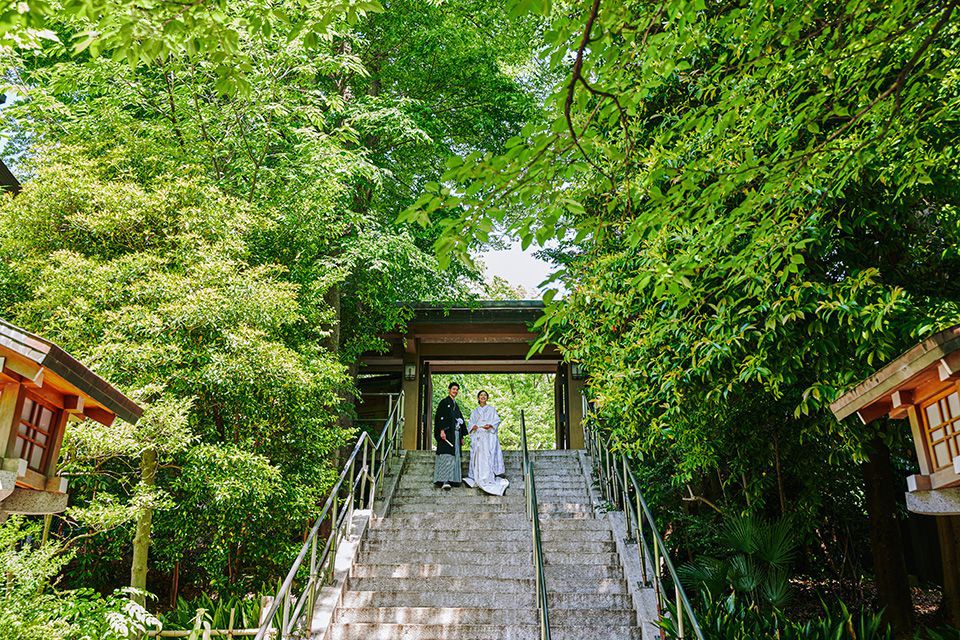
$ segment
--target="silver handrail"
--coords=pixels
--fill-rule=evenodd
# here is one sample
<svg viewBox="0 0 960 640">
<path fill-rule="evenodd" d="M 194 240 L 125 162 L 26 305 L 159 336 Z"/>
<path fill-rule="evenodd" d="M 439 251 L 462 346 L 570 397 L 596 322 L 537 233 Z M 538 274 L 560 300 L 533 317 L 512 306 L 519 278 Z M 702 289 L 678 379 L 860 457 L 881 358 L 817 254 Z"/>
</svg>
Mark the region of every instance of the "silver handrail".
<svg viewBox="0 0 960 640">
<path fill-rule="evenodd" d="M 402 392 L 393 407 L 376 442 L 367 432 L 362 432 L 343 467 L 302 547 L 265 616 L 261 616 L 261 625 L 254 640 L 263 640 L 268 637 L 288 640 L 302 629 L 310 636 L 314 606 L 320 588 L 333 582 L 334 566 L 338 545 L 348 532 L 355 505 L 372 509 L 378 488 L 382 486 L 384 476 L 391 456 L 399 455 L 404 419 L 404 397 Z M 293 591 L 298 588 L 297 578 L 309 553 L 309 573 L 297 597 Z M 323 536 L 320 532 L 325 522 L 330 524 L 322 550 L 318 551 Z"/>
<path fill-rule="evenodd" d="M 627 456 L 611 447 L 611 442 L 595 431 L 594 421 L 588 419 L 583 422 L 587 449 L 590 453 L 603 497 L 624 511 L 628 540 L 636 536 L 638 552 L 644 586 L 653 586 L 657 598 L 658 612 L 662 619 L 667 611 L 669 615 L 676 615 L 677 637 L 681 639 L 686 637 L 685 621 L 689 623 L 690 631 L 697 640 L 705 640 L 694 611 L 684 590 L 650 510 L 640 491 L 639 484 L 628 462 Z M 665 592 L 661 575 L 664 568 L 673 584 L 673 593 L 670 597 Z M 649 542 L 653 547 L 652 573 L 647 571 L 647 560 L 650 556 Z"/>
<path fill-rule="evenodd" d="M 527 516 L 531 522 L 533 562 L 535 570 L 536 594 L 541 640 L 550 640 L 551 636 L 546 582 L 544 574 L 544 563 L 538 501 L 536 491 L 534 465 L 528 450 L 524 413 L 521 409 L 522 470 L 525 486 Z"/>
</svg>

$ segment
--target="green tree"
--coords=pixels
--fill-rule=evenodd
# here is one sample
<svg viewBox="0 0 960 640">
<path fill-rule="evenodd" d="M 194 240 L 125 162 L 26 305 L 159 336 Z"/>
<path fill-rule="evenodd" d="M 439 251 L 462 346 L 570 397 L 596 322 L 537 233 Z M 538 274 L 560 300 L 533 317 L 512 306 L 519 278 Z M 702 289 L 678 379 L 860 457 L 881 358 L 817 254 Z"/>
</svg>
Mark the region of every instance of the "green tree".
<svg viewBox="0 0 960 640">
<path fill-rule="evenodd" d="M 3 109 L 4 128 L 14 136 L 4 153 L 28 181 L 23 195 L 3 205 L 0 305 L 5 315 L 60 342 L 149 407 L 138 427 L 74 430 L 65 461 L 77 488 L 66 531 L 84 545 L 67 570 L 71 578 L 112 586 L 133 541 L 133 582 L 141 584 L 149 563 L 166 574 L 177 566 L 181 584 L 222 591 L 257 590 L 286 566 L 301 529 L 317 513 L 340 446 L 351 436 L 346 415 L 357 354 L 382 345 L 377 336 L 404 320 L 404 301 L 464 298 L 472 268 L 440 269 L 430 250 L 437 232 L 392 225 L 398 209 L 416 198 L 418 184 L 439 177 L 451 148 L 501 148 L 510 128 L 527 117 L 535 101 L 509 68 L 531 45 L 525 29 L 515 30 L 509 47 L 496 48 L 485 31 L 501 19 L 489 9 L 467 22 L 471 3 L 392 8 L 381 15 L 375 2 L 289 2 L 156 3 L 147 8 L 121 3 L 70 2 L 54 14 L 44 2 L 22 5 L 26 17 L 0 16 L 0 32 L 14 35 L 2 53 L 17 100 Z M 428 78 L 391 50 L 399 45 L 410 57 L 431 56 L 447 75 Z M 466 109 L 462 114 L 440 108 L 453 98 Z M 445 47 L 430 51 L 441 34 Z"/>
<path fill-rule="evenodd" d="M 19 196 L 5 201 L 0 216 L 0 250 L 5 280 L 17 282 L 15 299 L 2 301 L 6 316 L 55 340 L 148 406 L 138 426 L 99 427 L 85 423 L 71 430 L 64 468 L 77 478 L 72 516 L 90 533 L 98 532 L 96 552 L 100 572 L 111 573 L 109 562 L 125 557 L 130 538 L 126 524 L 135 522 L 132 580 L 145 587 L 147 548 L 153 530 L 158 564 L 168 570 L 182 558 L 193 579 L 225 588 L 255 588 L 287 564 L 290 540 L 316 508 L 330 479 L 329 455 L 350 435 L 332 426 L 340 409 L 336 389 L 348 384 L 343 366 L 329 353 L 296 340 L 308 319 L 301 311 L 297 285 L 286 280 L 281 266 L 251 262 L 250 238 L 273 221 L 186 171 L 145 185 L 107 178 L 94 161 L 44 162 Z M 156 509 L 164 510 L 164 517 L 150 523 Z"/>
<path fill-rule="evenodd" d="M 590 390 L 624 447 L 672 462 L 664 470 L 678 507 L 695 486 L 711 488 L 727 507 L 759 511 L 771 504 L 812 514 L 810 535 L 847 496 L 860 493 L 852 477 L 837 496 L 816 497 L 818 479 L 864 461 L 868 500 L 855 508 L 867 509 L 872 530 L 885 532 L 873 544 L 873 559 L 887 619 L 904 632 L 911 622 L 902 556 L 896 531 L 892 470 L 885 452 L 892 435 L 834 422 L 825 407 L 841 390 L 918 338 L 957 320 L 958 216 L 956 125 L 959 108 L 956 3 L 906 2 L 881 9 L 869 3 L 753 2 L 722 4 L 683 0 L 655 4 L 594 2 L 556 8 L 544 56 L 562 77 L 547 102 L 550 113 L 545 126 L 525 125 L 501 155 L 474 153 L 451 158 L 445 180 L 429 187 L 403 219 L 428 223 L 435 214 L 460 216 L 436 248 L 448 258 L 485 239 L 494 223 L 508 226 L 528 243 L 557 239 L 564 299 L 549 292 L 545 336 L 591 372 Z M 960 612 L 960 593 L 947 599 Z"/>
</svg>

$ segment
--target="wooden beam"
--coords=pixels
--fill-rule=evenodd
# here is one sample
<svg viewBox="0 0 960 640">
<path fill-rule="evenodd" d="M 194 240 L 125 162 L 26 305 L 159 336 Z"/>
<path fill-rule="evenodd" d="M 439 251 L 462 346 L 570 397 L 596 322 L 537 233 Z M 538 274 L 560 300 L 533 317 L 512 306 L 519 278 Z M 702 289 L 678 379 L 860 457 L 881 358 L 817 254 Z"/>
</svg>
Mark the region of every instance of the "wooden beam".
<svg viewBox="0 0 960 640">
<path fill-rule="evenodd" d="M 42 388 L 44 383 L 44 373 L 42 369 L 33 379 L 28 378 L 24 380 L 24 384 L 29 387 L 36 388 Z"/>
<path fill-rule="evenodd" d="M 921 474 L 915 474 L 907 477 L 907 486 L 909 492 L 922 491 L 927 491 L 931 490 L 931 480 L 929 475 Z"/>
<path fill-rule="evenodd" d="M 526 333 L 513 333 L 511 334 L 479 335 L 471 335 L 451 334 L 447 335 L 431 334 L 418 334 L 418 340 L 425 344 L 491 344 L 514 343 L 531 343 L 536 338 L 536 334 Z"/>
<path fill-rule="evenodd" d="M 949 466 L 935 472 L 930 475 L 932 489 L 952 488 L 960 485 L 960 476 L 954 470 L 953 466 Z"/>
<path fill-rule="evenodd" d="M 64 394 L 49 385 L 35 387 L 29 386 L 29 393 L 42 399 L 52 404 L 56 407 L 61 409 L 65 407 L 65 398 Z"/>
<path fill-rule="evenodd" d="M 921 423 L 921 418 L 915 405 L 908 405 L 907 411 L 916 454 L 921 475 L 928 476 L 932 468 L 927 445 L 923 429 Z"/>
<path fill-rule="evenodd" d="M 914 395 L 912 391 L 904 390 L 897 390 L 891 396 L 892 409 L 888 417 L 895 419 L 902 419 L 907 418 L 907 407 L 914 404 Z"/>
<path fill-rule="evenodd" d="M 56 493 L 66 493 L 68 486 L 68 479 L 60 476 L 55 476 L 53 477 L 48 477 L 44 489 L 46 491 Z"/>
<path fill-rule="evenodd" d="M 43 367 L 38 364 L 22 358 L 16 357 L 5 357 L 2 368 L 4 373 L 8 374 L 13 373 L 29 381 L 38 386 L 42 386 L 43 372 Z"/>
<path fill-rule="evenodd" d="M 403 338 L 404 352 L 412 355 L 416 354 L 418 350 L 418 338 L 411 334 L 409 334 Z"/>
<path fill-rule="evenodd" d="M 888 414 L 892 408 L 889 398 L 884 398 L 866 406 L 856 412 L 863 424 L 868 424 Z"/>
<path fill-rule="evenodd" d="M 892 406 L 895 408 L 905 405 L 914 404 L 914 397 L 912 391 L 904 390 L 898 390 L 893 393 L 891 397 Z"/>
<path fill-rule="evenodd" d="M 42 474 L 31 469 L 27 468 L 22 475 L 17 478 L 17 485 L 42 491 L 46 489 L 47 478 Z"/>
<path fill-rule="evenodd" d="M 82 414 L 84 410 L 85 401 L 82 396 L 74 395 L 65 395 L 63 399 L 63 407 L 65 412 L 69 414 Z"/>
<path fill-rule="evenodd" d="M 955 359 L 941 358 L 938 364 L 938 370 L 939 380 L 942 382 L 959 378 L 958 371 L 960 371 L 960 363 L 954 362 Z"/>
<path fill-rule="evenodd" d="M 100 423 L 108 427 L 112 425 L 116 417 L 114 414 L 102 408 L 90 406 L 85 408 L 83 411 L 83 415 Z"/>
</svg>

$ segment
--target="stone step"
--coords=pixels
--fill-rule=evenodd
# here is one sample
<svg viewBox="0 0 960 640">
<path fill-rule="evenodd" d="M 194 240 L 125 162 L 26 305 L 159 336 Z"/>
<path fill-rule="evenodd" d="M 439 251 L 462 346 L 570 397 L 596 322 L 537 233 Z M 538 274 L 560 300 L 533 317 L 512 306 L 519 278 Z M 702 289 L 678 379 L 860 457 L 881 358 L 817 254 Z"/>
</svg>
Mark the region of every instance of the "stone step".
<svg viewBox="0 0 960 640">
<path fill-rule="evenodd" d="M 511 491 L 512 486 L 507 489 L 507 493 L 503 496 L 490 495 L 471 488 L 461 488 L 445 491 L 432 487 L 409 488 L 399 487 L 393 496 L 393 501 L 406 500 L 418 500 L 438 504 L 452 504 L 469 503 L 482 505 L 487 504 L 493 505 L 507 503 L 525 504 L 526 499 L 523 493 L 522 487 L 515 491 Z"/>
<path fill-rule="evenodd" d="M 542 469 L 546 470 L 555 469 L 583 471 L 579 460 L 557 458 L 553 459 L 541 458 L 533 458 L 533 465 L 536 473 Z M 433 470 L 436 464 L 436 455 L 430 455 L 430 457 L 411 459 L 406 462 L 405 469 L 428 469 Z M 523 467 L 521 459 L 508 456 L 504 456 L 504 469 L 520 472 Z M 470 454 L 468 450 L 461 458 L 461 466 L 465 468 L 469 465 Z"/>
<path fill-rule="evenodd" d="M 367 563 L 355 564 L 351 570 L 351 576 L 358 579 L 365 578 L 464 578 L 480 580 L 485 583 L 490 580 L 534 578 L 533 566 L 529 561 L 525 564 L 506 564 L 498 562 L 492 564 L 466 563 L 422 563 L 413 561 L 393 564 L 373 564 Z M 610 563 L 597 565 L 546 564 L 544 570 L 548 585 L 561 582 L 565 585 L 574 580 L 584 581 L 597 580 L 619 580 L 623 578 L 622 570 L 618 564 Z"/>
<path fill-rule="evenodd" d="M 412 578 L 400 577 L 370 577 L 348 578 L 346 589 L 361 591 L 427 591 L 435 593 L 445 591 L 462 591 L 474 588 L 477 584 L 477 579 L 468 577 L 446 577 L 441 576 Z M 572 579 L 564 581 L 563 593 L 620 594 L 627 594 L 627 585 L 623 579 L 599 578 L 601 579 Z M 534 592 L 534 580 L 530 578 L 483 578 L 483 586 L 498 594 L 528 594 Z"/>
<path fill-rule="evenodd" d="M 514 567 L 531 567 L 530 546 L 524 549 L 512 549 L 507 553 L 499 553 L 492 550 L 480 548 L 469 551 L 440 551 L 408 549 L 404 552 L 361 549 L 354 564 L 390 564 L 413 563 L 472 566 L 490 563 L 492 557 L 497 565 Z M 618 555 L 610 551 L 591 551 L 579 550 L 575 554 L 566 551 L 544 550 L 544 558 L 546 565 L 611 566 L 618 566 Z"/>
<path fill-rule="evenodd" d="M 477 582 L 475 578 L 453 577 L 399 578 L 385 577 L 349 577 L 346 587 L 348 590 L 365 591 L 423 591 L 434 593 L 449 591 L 461 591 L 468 590 L 477 586 Z M 516 578 L 501 578 L 487 579 L 482 582 L 484 587 L 499 595 L 510 594 L 523 594 L 532 593 L 534 588 L 534 581 L 532 577 Z"/>
<path fill-rule="evenodd" d="M 469 551 L 437 551 L 408 549 L 401 551 L 366 550 L 364 547 L 357 555 L 354 566 L 363 565 L 397 564 L 402 563 L 472 566 L 477 566 L 486 563 L 493 554 L 485 552 L 482 548 Z M 531 553 L 529 545 L 524 550 L 513 549 L 510 553 L 497 555 L 497 564 L 513 569 L 531 567 Z"/>
<path fill-rule="evenodd" d="M 439 577 L 480 579 L 485 582 L 490 579 L 507 579 L 534 578 L 533 568 L 528 557 L 528 562 L 521 564 L 513 564 L 445 563 L 440 564 L 432 563 L 427 564 L 414 561 L 394 564 L 371 564 L 366 562 L 354 565 L 350 571 L 353 578 L 428 578 Z"/>
<path fill-rule="evenodd" d="M 535 607 L 517 608 L 498 607 L 494 608 L 460 607 L 359 607 L 361 608 L 338 608 L 333 621 L 342 623 L 413 624 L 486 625 L 504 625 L 509 624 L 534 625 L 539 623 L 538 613 Z M 555 609 L 551 612 L 551 627 L 568 626 L 576 626 L 586 620 L 596 620 L 601 618 L 605 623 L 617 626 L 628 626 L 634 623 L 637 614 L 631 609 L 592 610 L 588 609 Z"/>
<path fill-rule="evenodd" d="M 340 608 L 383 607 L 441 607 L 458 608 L 462 607 L 483 608 L 535 608 L 535 591 L 507 594 L 491 592 L 477 592 L 470 590 L 451 591 L 415 590 L 393 591 L 375 591 L 345 590 L 341 600 Z M 550 611 L 571 609 L 601 612 L 610 609 L 629 609 L 633 606 L 631 596 L 621 593 L 561 593 L 551 592 L 548 596 Z"/>
<path fill-rule="evenodd" d="M 578 461 L 568 460 L 534 460 L 534 473 L 538 475 L 541 471 L 546 472 L 557 470 L 565 472 L 574 471 L 582 474 L 582 468 Z M 428 459 L 409 460 L 403 470 L 433 471 L 436 464 L 436 458 L 432 457 Z M 508 472 L 521 473 L 523 468 L 520 460 L 505 458 L 504 463 L 504 469 Z M 469 455 L 462 458 L 461 467 L 465 471 L 469 468 Z"/>
<path fill-rule="evenodd" d="M 528 562 L 532 544 L 529 538 L 525 541 L 510 540 L 506 541 L 486 541 L 470 540 L 456 543 L 455 550 L 443 551 L 424 550 L 421 542 L 386 540 L 365 540 L 360 547 L 360 554 L 374 553 L 388 555 L 398 558 L 414 552 L 433 555 L 443 553 L 499 555 L 503 559 L 515 556 L 521 557 L 516 563 Z M 604 541 L 555 542 L 544 543 L 543 547 L 547 558 L 566 556 L 574 560 L 583 554 L 616 553 L 616 544 L 611 539 Z"/>
<path fill-rule="evenodd" d="M 548 511 L 541 508 L 540 515 L 541 524 L 547 520 L 566 519 L 573 519 L 586 520 L 593 519 L 593 513 L 584 511 L 560 511 L 556 510 Z M 437 514 L 442 513 L 431 509 L 426 505 L 408 504 L 410 505 L 398 505 L 395 512 L 399 515 L 424 514 Z M 516 513 L 518 512 L 505 508 L 492 508 L 499 513 Z M 466 514 L 471 513 L 469 509 L 455 511 L 451 510 L 446 513 L 457 513 Z"/>
<path fill-rule="evenodd" d="M 587 490 L 587 485 L 579 475 L 571 478 L 562 477 L 552 478 L 537 478 L 537 492 L 570 489 L 578 489 Z M 428 476 L 410 476 L 403 479 L 397 487 L 398 491 L 408 491 L 412 489 L 421 489 L 425 491 L 442 491 L 433 480 L 433 475 Z M 507 474 L 506 479 L 510 481 L 510 488 L 524 490 L 524 478 Z M 450 490 L 450 493 L 456 493 L 459 488 L 468 491 L 478 491 L 480 490 L 462 485 Z"/>
<path fill-rule="evenodd" d="M 506 514 L 498 512 L 478 512 L 473 514 L 463 513 L 451 513 L 392 515 L 376 520 L 371 528 L 376 529 L 449 530 L 480 528 L 515 528 L 529 531 L 530 525 L 524 513 L 516 514 Z M 573 522 L 559 520 L 542 523 L 541 530 L 564 530 L 568 529 L 589 530 L 609 530 L 609 525 L 603 520 L 591 519 L 584 522 Z"/>
<path fill-rule="evenodd" d="M 567 529 L 553 528 L 552 521 L 542 528 L 542 539 L 545 545 L 554 542 L 567 543 L 591 541 L 608 541 L 612 539 L 612 535 L 609 529 Z M 435 532 L 402 529 L 393 531 L 376 528 L 367 532 L 368 539 L 372 541 L 390 540 L 422 542 L 436 539 Z M 444 533 L 442 539 L 444 543 L 468 542 L 476 540 L 476 532 L 460 530 L 451 530 Z M 506 530 L 497 532 L 496 539 L 500 541 L 530 541 L 531 534 L 529 530 Z"/>
<path fill-rule="evenodd" d="M 358 623 L 334 623 L 328 629 L 326 637 L 329 640 L 539 640 L 540 635 L 539 625 L 452 625 L 380 624 Z M 602 625 L 591 627 L 581 625 L 576 627 L 560 627 L 555 630 L 551 628 L 551 638 L 555 640 L 595 640 L 599 638 L 616 638 L 620 640 L 642 640 L 642 634 L 639 628 L 627 626 L 617 627 Z"/>
<path fill-rule="evenodd" d="M 571 471 L 571 472 L 543 474 L 535 471 L 535 481 L 538 487 L 550 484 L 578 484 L 582 486 L 586 486 L 580 471 Z M 433 469 L 413 469 L 405 471 L 399 482 L 400 486 L 419 484 L 426 486 L 435 486 L 433 478 L 434 474 Z M 512 484 L 522 488 L 526 482 L 520 472 L 508 469 L 504 475 Z M 467 470 L 462 470 L 463 477 L 467 475 Z"/>
<path fill-rule="evenodd" d="M 401 514 L 455 512 L 463 513 L 478 510 L 477 504 L 465 500 L 461 501 L 452 501 L 448 504 L 429 503 L 414 499 L 408 501 L 402 498 L 393 502 L 391 506 L 391 513 Z M 593 519 L 594 510 L 592 506 L 579 503 L 543 503 L 538 505 L 540 514 L 565 513 L 581 513 Z M 509 512 L 522 513 L 525 509 L 525 503 L 522 498 L 518 501 L 509 499 L 511 496 L 504 496 L 500 502 L 482 503 L 482 509 L 490 512 L 511 513 Z"/>
<path fill-rule="evenodd" d="M 526 512 L 526 501 L 507 500 L 508 495 L 496 502 L 490 501 L 470 500 L 436 501 L 431 499 L 403 498 L 396 499 L 391 506 L 390 516 L 424 514 L 451 515 L 479 515 L 485 513 L 504 515 L 512 515 L 524 517 Z M 591 505 L 570 500 L 568 496 L 558 496 L 556 501 L 539 501 L 538 512 L 541 516 L 564 513 L 576 513 L 589 519 L 595 519 L 595 510 Z"/>
<path fill-rule="evenodd" d="M 577 476 L 553 476 L 545 478 L 537 476 L 536 484 L 538 491 L 556 488 L 569 488 L 586 489 L 587 485 L 582 481 L 582 477 Z M 434 482 L 432 472 L 423 474 L 405 475 L 398 483 L 398 489 L 417 488 L 438 488 Z M 510 482 L 510 488 L 524 490 L 525 483 L 523 478 L 517 474 L 507 473 L 504 477 Z M 452 491 L 461 488 L 468 489 L 464 484 L 459 487 L 453 487 Z"/>
</svg>

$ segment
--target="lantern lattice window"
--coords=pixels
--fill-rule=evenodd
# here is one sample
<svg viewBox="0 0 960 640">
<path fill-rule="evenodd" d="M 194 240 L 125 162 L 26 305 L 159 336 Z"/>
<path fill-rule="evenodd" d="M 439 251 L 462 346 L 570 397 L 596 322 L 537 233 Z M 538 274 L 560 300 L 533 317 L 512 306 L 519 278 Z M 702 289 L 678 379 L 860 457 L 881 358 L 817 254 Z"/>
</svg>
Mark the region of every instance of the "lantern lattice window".
<svg viewBox="0 0 960 640">
<path fill-rule="evenodd" d="M 960 455 L 960 392 L 954 389 L 941 394 L 923 406 L 924 426 L 926 439 L 932 470 L 936 471 L 953 465 L 953 460 Z"/>
<path fill-rule="evenodd" d="M 29 396 L 24 399 L 18 433 L 18 450 L 19 457 L 27 461 L 28 468 L 42 473 L 47 462 L 48 452 L 55 442 L 56 430 L 59 420 L 59 410 L 35 398 Z"/>
</svg>

